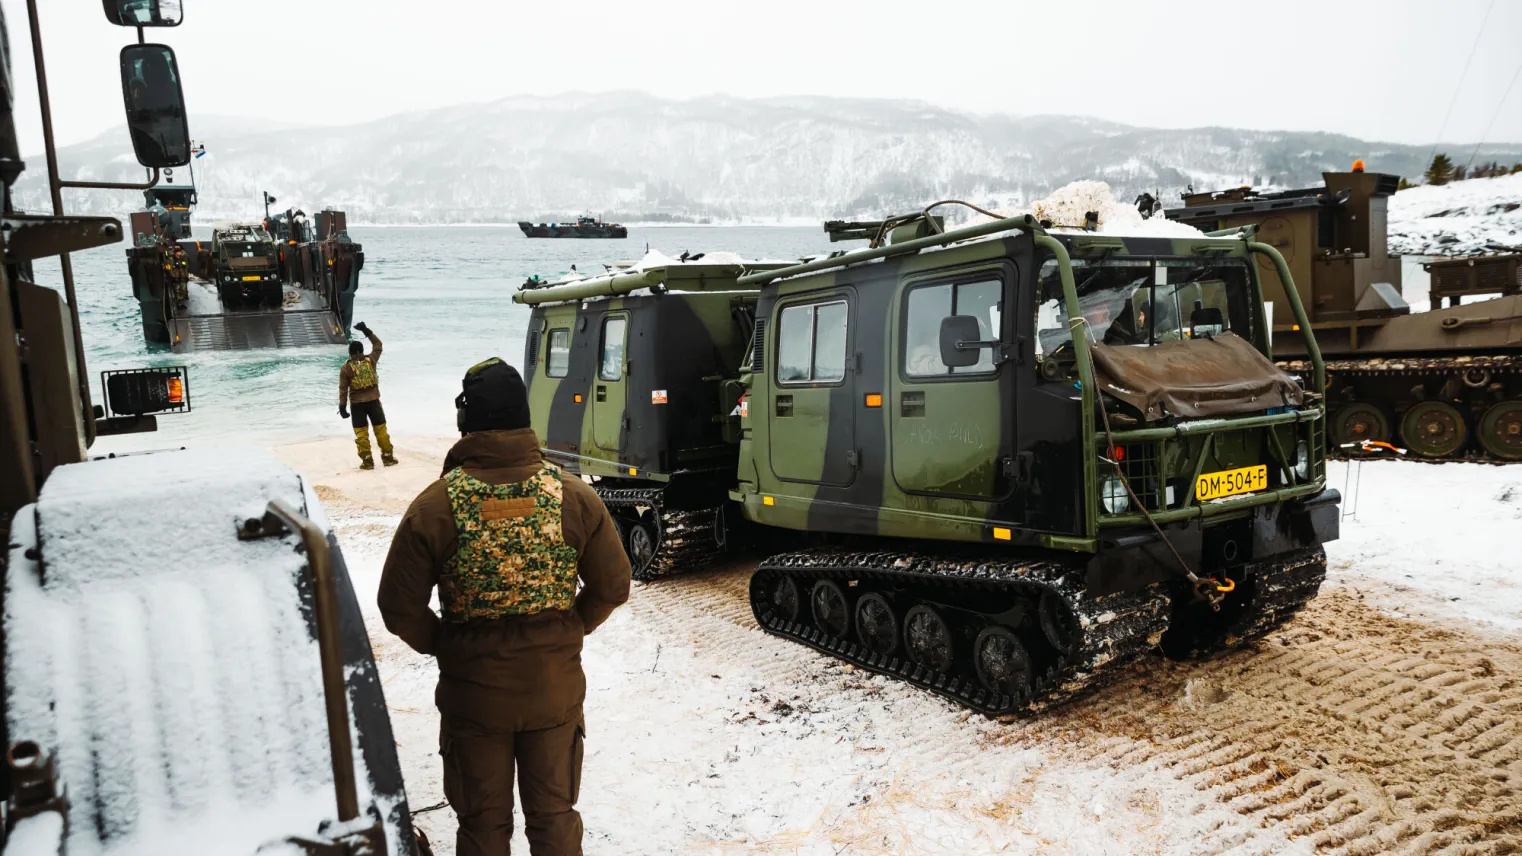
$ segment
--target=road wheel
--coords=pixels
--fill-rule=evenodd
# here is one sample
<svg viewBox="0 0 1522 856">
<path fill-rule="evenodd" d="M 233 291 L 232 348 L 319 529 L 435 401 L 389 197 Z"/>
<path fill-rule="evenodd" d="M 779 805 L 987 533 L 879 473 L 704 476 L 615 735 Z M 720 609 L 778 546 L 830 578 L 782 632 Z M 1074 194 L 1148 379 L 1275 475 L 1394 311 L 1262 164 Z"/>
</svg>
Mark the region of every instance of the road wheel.
<svg viewBox="0 0 1522 856">
<path fill-rule="evenodd" d="M 1339 448 L 1366 440 L 1376 442 L 1388 442 L 1391 436 L 1390 421 L 1382 408 L 1367 402 L 1353 402 L 1338 409 L 1332 417 L 1332 436 L 1334 444 Z M 1367 454 L 1355 445 L 1342 450 L 1349 455 Z"/>
<path fill-rule="evenodd" d="M 881 655 L 890 655 L 897 649 L 899 633 L 898 619 L 887 599 L 882 595 L 874 592 L 863 595 L 857 602 L 855 612 L 855 622 L 856 634 L 861 644 L 874 653 Z"/>
<path fill-rule="evenodd" d="M 1051 592 L 1043 592 L 1039 598 L 1037 611 L 1042 634 L 1059 655 L 1065 656 L 1071 652 L 1077 640 L 1079 630 L 1070 610 L 1061 597 Z"/>
<path fill-rule="evenodd" d="M 850 611 L 847 599 L 840 585 L 830 580 L 817 581 L 812 590 L 810 601 L 812 617 L 818 629 L 833 639 L 844 639 L 849 629 Z"/>
<path fill-rule="evenodd" d="M 1522 401 L 1510 400 L 1495 404 L 1486 411 L 1480 422 L 1479 438 L 1486 451 L 1495 457 L 1507 460 L 1522 460 Z"/>
<path fill-rule="evenodd" d="M 634 573 L 638 575 L 647 567 L 654 557 L 658 542 L 658 536 L 651 515 L 645 514 L 639 520 L 627 522 L 626 551 L 629 556 Z"/>
<path fill-rule="evenodd" d="M 1401 426 L 1402 439 L 1405 445 L 1417 454 L 1428 457 L 1449 457 L 1461 449 L 1467 437 L 1467 426 L 1462 414 L 1454 407 L 1444 402 L 1436 401 L 1424 401 L 1413 406 L 1404 416 Z"/>
<path fill-rule="evenodd" d="M 936 673 L 945 673 L 950 670 L 954 659 L 954 650 L 951 630 L 944 618 L 935 608 L 925 605 L 917 605 L 909 610 L 905 620 L 904 640 L 909 659 L 915 664 L 927 668 Z"/>
<path fill-rule="evenodd" d="M 774 610 L 780 619 L 789 622 L 794 622 L 799 618 L 801 598 L 798 586 L 795 580 L 791 576 L 780 575 L 768 598 Z"/>
<path fill-rule="evenodd" d="M 1032 675 L 1031 661 L 1027 651 L 1016 635 L 1007 627 L 995 625 L 982 629 L 974 643 L 974 666 L 979 679 L 985 688 L 996 694 L 1020 698 L 1029 688 Z"/>
</svg>

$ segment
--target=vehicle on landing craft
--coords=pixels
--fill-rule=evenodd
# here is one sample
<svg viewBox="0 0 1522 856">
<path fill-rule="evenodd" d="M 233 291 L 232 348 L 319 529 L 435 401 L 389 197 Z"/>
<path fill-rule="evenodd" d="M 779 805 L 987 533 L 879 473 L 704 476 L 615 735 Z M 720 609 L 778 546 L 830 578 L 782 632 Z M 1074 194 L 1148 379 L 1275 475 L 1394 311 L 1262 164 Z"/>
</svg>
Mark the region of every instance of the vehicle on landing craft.
<svg viewBox="0 0 1522 856">
<path fill-rule="evenodd" d="M 1338 536 L 1338 493 L 1326 487 L 1322 363 L 1296 292 L 1287 297 L 1311 368 L 1297 379 L 1272 365 L 1258 269 L 1263 259 L 1291 283 L 1283 257 L 1247 232 L 1233 237 L 1155 238 L 1044 228 L 1028 217 L 998 219 L 950 232 L 928 209 L 883 222 L 825 224 L 833 239 L 869 239 L 868 248 L 791 263 L 649 262 L 583 280 L 526 283 L 513 299 L 533 306 L 524 362 L 536 428 L 548 458 L 592 479 L 617 516 L 642 579 L 695 567 L 741 538 L 787 551 L 763 559 L 751 580 L 751 605 L 761 627 L 871 670 L 899 677 L 986 713 L 1032 712 L 1105 684 L 1120 663 L 1160 644 L 1171 656 L 1197 656 L 1259 638 L 1316 595 L 1325 574 L 1324 543 Z"/>
</svg>

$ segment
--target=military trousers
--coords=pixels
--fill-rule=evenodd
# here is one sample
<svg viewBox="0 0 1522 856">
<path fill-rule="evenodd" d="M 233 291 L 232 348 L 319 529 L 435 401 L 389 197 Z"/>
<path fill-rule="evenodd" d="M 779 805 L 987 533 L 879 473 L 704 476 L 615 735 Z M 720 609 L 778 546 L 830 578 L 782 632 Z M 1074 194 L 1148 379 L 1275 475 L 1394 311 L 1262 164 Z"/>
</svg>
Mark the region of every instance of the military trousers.
<svg viewBox="0 0 1522 856">
<path fill-rule="evenodd" d="M 581 719 L 548 729 L 498 733 L 446 717 L 441 724 L 441 750 L 445 796 L 458 818 L 456 856 L 507 856 L 513 831 L 513 783 L 516 776 L 531 856 L 581 856 L 582 820 L 574 806 L 578 797 L 583 756 L 584 726 Z"/>
</svg>

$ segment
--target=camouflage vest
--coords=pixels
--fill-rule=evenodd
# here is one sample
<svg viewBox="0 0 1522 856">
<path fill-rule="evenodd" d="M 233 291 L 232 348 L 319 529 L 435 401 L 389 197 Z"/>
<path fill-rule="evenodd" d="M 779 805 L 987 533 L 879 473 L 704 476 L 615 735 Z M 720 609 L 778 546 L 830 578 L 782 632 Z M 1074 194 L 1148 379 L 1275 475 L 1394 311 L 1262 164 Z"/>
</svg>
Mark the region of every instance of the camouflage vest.
<svg viewBox="0 0 1522 856">
<path fill-rule="evenodd" d="M 446 474 L 445 481 L 458 533 L 458 551 L 448 562 L 438 584 L 445 621 L 457 623 L 475 619 L 532 614 L 547 609 L 570 609 L 575 597 L 578 553 L 564 541 L 562 530 L 563 483 L 558 469 L 548 463 L 537 475 L 523 482 L 495 486 L 471 477 L 458 467 Z"/>
<path fill-rule="evenodd" d="M 349 360 L 352 371 L 351 388 L 358 390 L 370 389 L 376 387 L 378 380 L 375 365 L 368 359 L 361 358 L 360 360 Z"/>
</svg>

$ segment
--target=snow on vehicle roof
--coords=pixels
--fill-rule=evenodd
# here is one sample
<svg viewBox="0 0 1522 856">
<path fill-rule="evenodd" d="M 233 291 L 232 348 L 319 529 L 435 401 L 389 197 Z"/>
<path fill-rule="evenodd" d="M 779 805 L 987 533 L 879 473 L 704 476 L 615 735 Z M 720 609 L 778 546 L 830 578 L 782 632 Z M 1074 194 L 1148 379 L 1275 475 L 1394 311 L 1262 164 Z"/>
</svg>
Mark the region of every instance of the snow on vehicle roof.
<svg viewBox="0 0 1522 856">
<path fill-rule="evenodd" d="M 176 853 L 251 853 L 266 841 L 315 831 L 321 821 L 336 818 L 318 649 L 297 582 L 305 566 L 290 537 L 240 541 L 235 534 L 240 520 L 262 517 L 271 498 L 307 508 L 302 480 L 265 451 L 218 449 L 121 457 L 61 467 L 51 475 L 32 513 L 19 513 L 13 531 L 5 619 L 9 697 L 6 712 L 11 738 L 31 740 L 57 754 L 58 774 L 72 804 L 67 850 L 77 854 Z M 356 771 L 361 807 L 375 800 L 371 776 L 356 749 Z M 37 547 L 41 562 L 26 555 Z"/>
<path fill-rule="evenodd" d="M 1145 220 L 1136 207 L 1116 198 L 1107 181 L 1081 180 L 1067 184 L 1027 207 L 1006 212 L 993 211 L 1003 217 L 1013 217 L 1029 214 L 1039 222 L 1048 220 L 1054 225 L 1048 230 L 1054 234 L 1091 233 L 1083 228 L 1087 212 L 1098 213 L 1098 233 L 1120 237 L 1198 238 L 1204 236 L 1202 231 L 1190 225 L 1168 220 L 1159 214 Z M 991 219 L 985 215 L 979 215 L 964 226 L 987 222 Z"/>
</svg>

